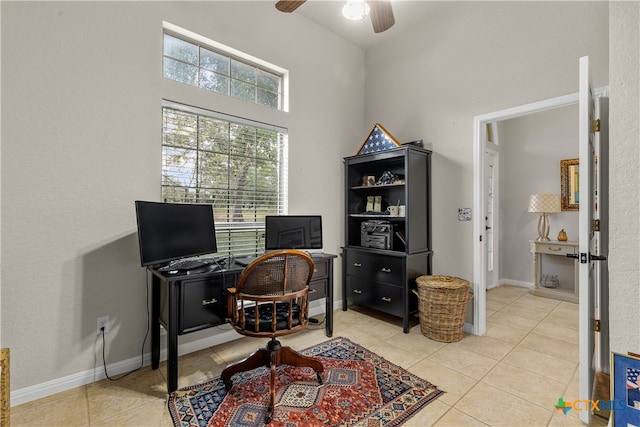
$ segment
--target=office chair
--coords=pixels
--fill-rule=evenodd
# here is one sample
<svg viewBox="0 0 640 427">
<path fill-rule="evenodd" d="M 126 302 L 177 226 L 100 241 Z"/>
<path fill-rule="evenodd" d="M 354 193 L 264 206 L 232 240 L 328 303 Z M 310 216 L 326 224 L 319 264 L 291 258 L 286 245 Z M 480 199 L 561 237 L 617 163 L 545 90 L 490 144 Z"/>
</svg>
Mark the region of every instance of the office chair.
<svg viewBox="0 0 640 427">
<path fill-rule="evenodd" d="M 256 259 L 243 270 L 236 288 L 228 288 L 228 320 L 235 330 L 242 335 L 254 337 L 271 337 L 265 348 L 259 349 L 247 358 L 226 367 L 220 375 L 228 391 L 232 386 L 231 378 L 234 374 L 265 366 L 270 368 L 270 394 L 268 410 L 264 420 L 265 424 L 269 423 L 273 415 L 276 385 L 276 368 L 283 364 L 299 367 L 311 367 L 316 373 L 318 382 L 322 384 L 323 367 L 320 361 L 300 354 L 289 347 L 283 346 L 275 337 L 291 334 L 303 329 L 308 323 L 308 306 L 309 282 L 313 274 L 314 266 L 312 259 L 306 252 L 295 250 L 278 250 L 266 254 Z"/>
</svg>

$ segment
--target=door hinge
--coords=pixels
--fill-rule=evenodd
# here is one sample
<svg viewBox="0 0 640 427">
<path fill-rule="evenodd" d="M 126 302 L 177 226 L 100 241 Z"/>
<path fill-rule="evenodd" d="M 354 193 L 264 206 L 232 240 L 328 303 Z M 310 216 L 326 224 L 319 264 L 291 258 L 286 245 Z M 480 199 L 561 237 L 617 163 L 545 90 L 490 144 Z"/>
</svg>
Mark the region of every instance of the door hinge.
<svg viewBox="0 0 640 427">
<path fill-rule="evenodd" d="M 601 328 L 601 323 L 599 319 L 593 319 L 593 330 L 596 332 L 600 332 Z"/>
<path fill-rule="evenodd" d="M 595 219 L 594 221 L 593 219 L 593 230 L 591 231 L 598 232 L 600 231 L 600 221 L 599 219 Z"/>
<path fill-rule="evenodd" d="M 592 131 L 595 132 L 599 132 L 600 130 L 600 119 L 596 119 L 592 121 Z"/>
</svg>

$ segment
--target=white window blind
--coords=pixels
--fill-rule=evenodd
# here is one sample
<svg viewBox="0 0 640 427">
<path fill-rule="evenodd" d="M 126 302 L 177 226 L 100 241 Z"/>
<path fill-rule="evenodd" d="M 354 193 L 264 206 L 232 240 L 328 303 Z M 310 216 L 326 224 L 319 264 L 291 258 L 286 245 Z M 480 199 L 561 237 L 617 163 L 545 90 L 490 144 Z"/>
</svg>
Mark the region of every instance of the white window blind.
<svg viewBox="0 0 640 427">
<path fill-rule="evenodd" d="M 258 254 L 264 251 L 264 215 L 286 214 L 287 210 L 287 130 L 278 127 L 166 101 L 163 105 L 162 172 L 162 198 L 166 202 L 213 204 L 218 252 L 239 255 Z"/>
</svg>

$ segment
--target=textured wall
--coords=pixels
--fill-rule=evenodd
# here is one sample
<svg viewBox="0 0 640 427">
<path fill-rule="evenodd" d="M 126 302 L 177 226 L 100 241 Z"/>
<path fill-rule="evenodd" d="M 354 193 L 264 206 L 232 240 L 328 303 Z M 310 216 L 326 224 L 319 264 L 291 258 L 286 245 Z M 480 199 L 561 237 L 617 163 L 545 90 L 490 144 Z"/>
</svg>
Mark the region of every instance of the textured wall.
<svg viewBox="0 0 640 427">
<path fill-rule="evenodd" d="M 610 179 L 610 246 L 609 257 L 610 283 L 610 350 L 623 353 L 640 351 L 640 256 L 640 67 L 640 2 L 611 2 L 610 7 Z"/>
</svg>

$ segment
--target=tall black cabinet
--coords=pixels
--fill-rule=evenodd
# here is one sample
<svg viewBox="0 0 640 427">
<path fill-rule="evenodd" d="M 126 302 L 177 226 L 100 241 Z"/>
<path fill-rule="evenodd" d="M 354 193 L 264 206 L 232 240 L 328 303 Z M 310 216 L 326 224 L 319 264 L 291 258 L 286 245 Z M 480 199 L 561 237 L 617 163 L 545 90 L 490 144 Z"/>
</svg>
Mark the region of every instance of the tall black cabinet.
<svg viewBox="0 0 640 427">
<path fill-rule="evenodd" d="M 411 291 L 416 287 L 415 278 L 432 273 L 431 180 L 431 151 L 415 146 L 407 145 L 395 149 L 345 158 L 345 244 L 343 248 L 343 310 L 347 310 L 349 302 L 368 307 L 403 318 L 403 332 L 409 333 L 409 317 L 418 311 L 417 296 Z M 404 211 L 397 215 L 388 215 L 388 206 L 404 206 Z"/>
</svg>

